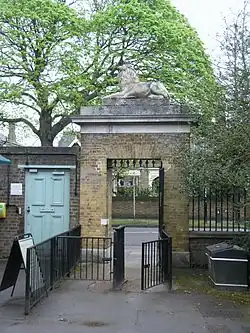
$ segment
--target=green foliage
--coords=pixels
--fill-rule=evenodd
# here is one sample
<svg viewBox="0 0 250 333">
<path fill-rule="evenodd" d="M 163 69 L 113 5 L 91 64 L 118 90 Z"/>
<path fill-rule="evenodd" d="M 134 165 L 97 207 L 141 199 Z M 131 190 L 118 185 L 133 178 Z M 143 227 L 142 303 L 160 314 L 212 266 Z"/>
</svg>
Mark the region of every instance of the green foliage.
<svg viewBox="0 0 250 333">
<path fill-rule="evenodd" d="M 135 192 L 136 200 L 145 200 L 154 198 L 158 197 L 158 192 L 155 191 L 155 189 L 149 188 L 142 188 L 138 186 L 135 187 Z M 134 192 L 133 187 L 127 187 L 129 188 L 123 187 L 118 187 L 116 196 L 123 199 L 129 200 L 133 198 L 133 194 Z"/>
<path fill-rule="evenodd" d="M 230 126 L 222 126 L 218 124 L 211 125 L 210 132 L 206 137 L 198 137 L 195 142 L 196 146 L 189 153 L 184 156 L 184 170 L 189 187 L 194 189 L 208 187 L 220 189 L 241 188 L 249 188 L 250 170 L 250 162 L 249 158 L 250 144 L 250 134 L 249 127 L 245 124 L 241 123 Z"/>
<path fill-rule="evenodd" d="M 117 190 L 116 197 L 122 198 L 125 199 L 132 199 L 133 197 L 133 188 L 118 187 Z"/>
<path fill-rule="evenodd" d="M 72 9 L 64 1 L 46 0 L 0 0 L 1 11 L 0 16 L 0 100 L 8 105 L 16 105 L 23 110 L 23 115 L 16 114 L 13 120 L 8 114 L 2 114 L 2 122 L 24 122 L 40 138 L 42 145 L 52 145 L 54 138 L 70 121 L 69 115 L 78 114 L 80 106 L 100 103 L 100 97 L 116 89 L 116 70 L 125 61 L 130 61 L 139 72 L 144 80 L 160 79 L 178 100 L 188 103 L 192 109 L 196 110 L 196 114 L 203 114 L 205 119 L 211 119 L 214 112 L 213 103 L 216 84 L 209 59 L 197 34 L 190 26 L 185 18 L 171 5 L 169 0 L 160 0 L 143 1 L 139 0 L 125 1 L 89 1 L 87 10 Z"/>
<path fill-rule="evenodd" d="M 67 54 L 66 50 L 76 43 L 86 30 L 86 23 L 75 11 L 64 4 L 50 0 L 7 0 L 1 0 L 0 25 L 1 34 L 0 39 L 0 100 L 5 103 L 18 105 L 26 108 L 26 114 L 23 118 L 18 114 L 10 121 L 15 122 L 21 121 L 30 127 L 35 134 L 39 136 L 43 145 L 51 145 L 55 136 L 69 123 L 69 119 L 60 119 L 62 114 L 67 116 L 67 101 L 73 99 L 65 81 L 63 66 L 68 60 L 73 61 L 74 54 Z M 29 114 L 32 110 L 36 121 L 29 120 Z M 8 114 L 2 114 L 2 121 L 9 121 Z"/>
<path fill-rule="evenodd" d="M 153 192 L 158 193 L 159 193 L 159 177 L 157 177 L 152 183 L 152 188 Z"/>
<path fill-rule="evenodd" d="M 232 240 L 228 242 L 229 244 L 236 245 L 243 248 L 244 249 L 250 254 L 250 233 L 248 232 L 242 235 L 239 235 L 235 236 Z M 248 222 L 246 227 L 249 228 L 250 226 L 250 222 Z"/>
<path fill-rule="evenodd" d="M 179 13 L 171 4 L 169 0 L 165 0 L 143 1 L 137 0 L 127 1 L 122 0 L 118 1 L 109 1 L 100 13 L 98 10 L 92 17 L 94 28 L 93 41 L 99 46 L 100 50 L 98 55 L 95 48 L 90 45 L 89 55 L 96 62 L 95 69 L 102 72 L 103 66 L 112 76 L 113 72 L 117 65 L 129 60 L 141 74 L 141 78 L 146 80 L 155 79 L 161 80 L 175 97 L 180 100 L 187 103 L 191 106 L 195 106 L 208 112 L 208 106 L 211 105 L 212 97 L 215 86 L 215 82 L 210 62 L 204 51 L 203 45 L 196 32 L 190 26 L 184 16 Z"/>
<path fill-rule="evenodd" d="M 217 77 L 220 87 L 216 95 L 217 113 L 214 118 L 214 122 L 209 122 L 197 129 L 193 134 L 193 147 L 189 154 L 183 153 L 184 166 L 188 187 L 193 189 L 206 187 L 222 188 L 226 189 L 231 188 L 244 188 L 249 189 L 250 181 L 250 128 L 249 124 L 250 114 L 249 94 L 250 70 L 250 33 L 247 20 L 249 13 L 246 6 L 237 16 L 234 22 L 226 27 L 224 35 L 220 45 L 223 52 L 223 61 L 218 68 L 217 73 Z"/>
</svg>

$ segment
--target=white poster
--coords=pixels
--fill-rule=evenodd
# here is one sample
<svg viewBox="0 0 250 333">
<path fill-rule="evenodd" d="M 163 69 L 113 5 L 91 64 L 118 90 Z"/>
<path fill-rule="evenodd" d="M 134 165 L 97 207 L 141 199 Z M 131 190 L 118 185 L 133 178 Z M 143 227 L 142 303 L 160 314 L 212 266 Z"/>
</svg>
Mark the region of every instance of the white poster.
<svg viewBox="0 0 250 333">
<path fill-rule="evenodd" d="M 10 195 L 14 195 L 21 196 L 22 194 L 22 183 L 11 183 L 10 186 Z"/>
<path fill-rule="evenodd" d="M 29 266 L 30 272 L 30 288 L 32 292 L 34 292 L 45 287 L 45 284 L 39 260 L 35 249 L 34 248 L 31 254 L 30 267 Z M 18 240 L 18 241 L 23 259 L 23 261 L 25 269 L 26 269 L 27 265 L 27 249 L 35 245 L 32 236 L 29 237 L 25 238 Z"/>
<path fill-rule="evenodd" d="M 25 268 L 26 268 L 27 254 L 27 248 L 34 246 L 34 243 L 32 235 L 31 237 L 24 238 L 19 240 L 18 241 L 22 255 Z"/>
</svg>

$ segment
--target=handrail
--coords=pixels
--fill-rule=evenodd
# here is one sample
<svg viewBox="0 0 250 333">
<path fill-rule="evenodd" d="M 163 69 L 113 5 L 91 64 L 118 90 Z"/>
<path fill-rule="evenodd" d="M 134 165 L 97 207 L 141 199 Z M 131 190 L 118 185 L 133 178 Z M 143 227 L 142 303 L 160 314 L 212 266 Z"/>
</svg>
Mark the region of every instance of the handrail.
<svg viewBox="0 0 250 333">
<path fill-rule="evenodd" d="M 165 230 L 161 230 L 160 238 L 162 239 L 171 238 L 171 237 Z"/>
</svg>

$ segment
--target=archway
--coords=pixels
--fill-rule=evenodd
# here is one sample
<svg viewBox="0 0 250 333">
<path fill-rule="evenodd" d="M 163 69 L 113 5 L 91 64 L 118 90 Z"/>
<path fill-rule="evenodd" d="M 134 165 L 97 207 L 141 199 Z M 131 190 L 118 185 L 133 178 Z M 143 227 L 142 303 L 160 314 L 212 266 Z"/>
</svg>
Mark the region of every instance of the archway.
<svg viewBox="0 0 250 333">
<path fill-rule="evenodd" d="M 80 117 L 74 117 L 73 121 L 81 126 L 81 165 L 80 198 L 80 222 L 82 226 L 82 231 L 85 236 L 107 236 L 111 234 L 111 227 L 110 223 L 112 208 L 112 171 L 108 166 L 109 160 L 156 160 L 161 161 L 165 179 L 163 204 L 164 210 L 164 215 L 162 219 L 162 228 L 173 237 L 173 264 L 189 265 L 189 245 L 188 200 L 182 189 L 183 181 L 180 166 L 175 158 L 179 151 L 180 145 L 189 146 L 190 126 L 191 120 L 184 108 L 179 105 L 170 103 L 164 99 L 132 99 L 124 101 L 108 100 L 105 105 L 82 108 Z"/>
</svg>

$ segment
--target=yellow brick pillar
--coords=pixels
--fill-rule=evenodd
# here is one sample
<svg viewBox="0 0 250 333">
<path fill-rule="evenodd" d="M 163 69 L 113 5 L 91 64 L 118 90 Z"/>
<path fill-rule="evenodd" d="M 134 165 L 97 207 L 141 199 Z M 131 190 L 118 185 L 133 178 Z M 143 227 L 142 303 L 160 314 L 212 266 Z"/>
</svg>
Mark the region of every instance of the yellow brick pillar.
<svg viewBox="0 0 250 333">
<path fill-rule="evenodd" d="M 80 186 L 80 223 L 82 226 L 82 236 L 99 237 L 109 237 L 111 228 L 110 221 L 112 207 L 111 198 L 111 186 L 110 181 L 112 181 L 112 171 L 107 169 L 107 159 L 98 155 L 99 154 L 92 151 L 87 151 L 87 149 L 82 149 L 81 167 Z"/>
<path fill-rule="evenodd" d="M 164 222 L 165 230 L 172 236 L 173 256 L 173 266 L 178 267 L 189 266 L 190 261 L 189 244 L 189 203 L 188 198 L 184 190 L 183 185 L 183 180 L 181 176 L 179 168 L 176 165 L 172 164 L 165 163 L 164 203 Z"/>
</svg>

